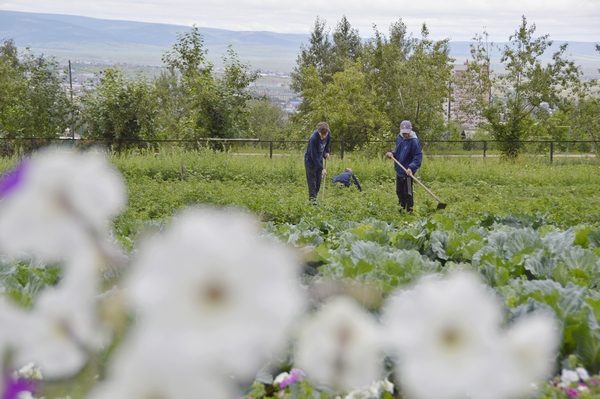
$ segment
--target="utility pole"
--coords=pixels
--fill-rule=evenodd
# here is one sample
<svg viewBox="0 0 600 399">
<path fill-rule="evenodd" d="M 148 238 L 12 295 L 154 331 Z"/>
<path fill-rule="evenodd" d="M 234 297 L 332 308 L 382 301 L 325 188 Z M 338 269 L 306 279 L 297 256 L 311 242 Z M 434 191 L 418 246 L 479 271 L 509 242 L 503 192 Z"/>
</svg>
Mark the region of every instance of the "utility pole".
<svg viewBox="0 0 600 399">
<path fill-rule="evenodd" d="M 69 71 L 69 76 L 70 90 L 71 106 L 73 110 L 73 92 L 72 79 L 72 75 L 71 60 L 68 61 Z M 74 115 L 72 111 L 71 116 L 71 126 L 72 138 L 74 141 L 75 137 L 75 131 L 73 121 Z"/>
</svg>

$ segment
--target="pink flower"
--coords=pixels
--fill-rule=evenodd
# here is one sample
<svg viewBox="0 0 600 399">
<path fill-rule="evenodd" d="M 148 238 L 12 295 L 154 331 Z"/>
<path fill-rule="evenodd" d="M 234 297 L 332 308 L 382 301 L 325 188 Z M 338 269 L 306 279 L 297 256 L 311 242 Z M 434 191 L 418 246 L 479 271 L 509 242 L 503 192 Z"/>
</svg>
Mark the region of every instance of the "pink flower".
<svg viewBox="0 0 600 399">
<path fill-rule="evenodd" d="M 574 398 L 578 396 L 579 394 L 577 390 L 573 389 L 569 389 L 568 388 L 567 393 L 570 398 Z"/>
<path fill-rule="evenodd" d="M 294 368 L 290 370 L 289 377 L 283 380 L 279 385 L 280 389 L 282 389 L 288 386 L 297 381 L 301 381 L 305 378 L 305 374 L 302 370 L 297 368 Z"/>
</svg>

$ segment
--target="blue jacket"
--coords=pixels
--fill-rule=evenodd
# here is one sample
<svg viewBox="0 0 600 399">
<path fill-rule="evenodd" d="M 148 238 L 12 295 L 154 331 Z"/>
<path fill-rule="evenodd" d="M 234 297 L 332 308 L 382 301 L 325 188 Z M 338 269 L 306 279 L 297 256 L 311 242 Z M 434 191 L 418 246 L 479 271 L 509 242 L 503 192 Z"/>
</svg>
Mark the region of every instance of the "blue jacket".
<svg viewBox="0 0 600 399">
<path fill-rule="evenodd" d="M 307 148 L 304 156 L 305 164 L 308 169 L 323 169 L 323 165 L 322 161 L 325 153 L 330 153 L 330 149 L 331 133 L 329 132 L 325 139 L 322 141 L 317 130 L 315 130 L 312 134 L 309 139 Z"/>
<path fill-rule="evenodd" d="M 414 175 L 420 167 L 422 162 L 422 152 L 419 141 L 414 132 L 412 132 L 407 139 L 403 139 L 402 135 L 399 133 L 396 141 L 396 147 L 394 151 L 392 151 L 394 158 L 407 169 L 411 169 Z M 394 165 L 397 176 L 403 177 L 407 176 L 403 169 L 394 162 Z"/>
<path fill-rule="evenodd" d="M 360 191 L 362 191 L 362 189 L 357 178 L 356 177 L 352 172 L 348 171 L 345 171 L 339 175 L 334 177 L 333 179 L 333 183 L 338 183 L 336 182 L 342 183 L 345 187 L 350 187 L 351 183 L 351 179 Z"/>
</svg>

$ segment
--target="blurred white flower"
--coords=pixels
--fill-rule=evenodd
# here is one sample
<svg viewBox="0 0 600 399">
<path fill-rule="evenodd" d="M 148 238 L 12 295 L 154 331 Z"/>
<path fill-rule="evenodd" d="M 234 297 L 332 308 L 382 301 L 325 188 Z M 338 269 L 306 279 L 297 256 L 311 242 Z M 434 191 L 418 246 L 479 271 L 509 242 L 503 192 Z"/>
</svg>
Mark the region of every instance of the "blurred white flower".
<svg viewBox="0 0 600 399">
<path fill-rule="evenodd" d="M 0 203 L 0 247 L 3 252 L 18 255 L 22 252 L 37 254 L 48 260 L 61 260 L 69 258 L 74 249 L 91 245 L 95 247 L 102 244 L 109 231 L 109 220 L 120 212 L 126 201 L 125 185 L 122 178 L 101 153 L 91 151 L 86 153 L 50 148 L 36 153 L 20 167 L 8 184 L 3 181 L 2 188 L 3 197 Z"/>
<path fill-rule="evenodd" d="M 16 377 L 25 378 L 31 380 L 42 380 L 43 376 L 41 371 L 39 367 L 38 367 L 33 363 L 31 362 L 20 368 L 16 373 Z"/>
<path fill-rule="evenodd" d="M 380 381 L 375 381 L 366 389 L 352 391 L 345 396 L 345 399 L 379 399 L 386 392 L 393 394 L 394 386 L 389 380 L 385 379 Z"/>
<path fill-rule="evenodd" d="M 273 385 L 278 385 L 290 377 L 289 373 L 285 372 L 281 372 L 273 381 Z"/>
<path fill-rule="evenodd" d="M 87 288 L 82 286 L 65 287 L 61 284 L 55 287 L 47 287 L 37 298 L 33 308 L 26 316 L 26 320 L 18 338 L 12 362 L 18 367 L 33 362 L 40 368 L 45 376 L 50 379 L 69 377 L 78 372 L 86 363 L 88 359 L 88 351 L 100 349 L 108 337 L 97 319 L 95 295 L 94 291 L 77 292 L 75 288 L 81 290 Z"/>
<path fill-rule="evenodd" d="M 398 357 L 396 367 L 397 376 L 409 397 L 420 399 L 453 399 L 462 398 L 478 386 L 479 381 L 486 378 L 491 371 L 492 353 L 499 342 L 500 324 L 502 320 L 502 312 L 498 302 L 475 275 L 465 272 L 454 272 L 442 279 L 434 276 L 423 279 L 411 290 L 401 291 L 390 299 L 384 309 L 383 319 L 386 325 L 387 344 Z"/>
<path fill-rule="evenodd" d="M 269 357 L 284 349 L 291 326 L 297 316 L 304 308 L 304 297 L 297 279 L 299 268 L 298 260 L 289 250 L 259 237 L 258 222 L 248 214 L 232 210 L 192 209 L 184 212 L 164 231 L 164 235 L 148 242 L 140 250 L 127 281 L 127 292 L 137 312 L 141 324 L 146 328 L 170 329 L 174 337 L 189 342 L 190 349 L 206 360 L 220 364 L 229 371 L 242 378 L 253 378 L 257 370 L 262 367 Z"/>
<path fill-rule="evenodd" d="M 567 369 L 563 369 L 561 373 L 561 382 L 565 384 L 567 387 L 570 383 L 575 382 L 579 382 L 579 375 L 576 371 Z"/>
<path fill-rule="evenodd" d="M 311 316 L 301 325 L 297 339 L 294 357 L 294 365 L 305 371 L 309 379 L 342 391 L 360 388 L 380 379 L 382 375 L 383 353 L 380 328 L 375 319 L 354 300 L 345 296 L 337 296 L 329 299 L 315 314 Z"/>
<path fill-rule="evenodd" d="M 501 399 L 523 397 L 532 391 L 531 385 L 545 380 L 553 374 L 557 352 L 560 342 L 558 323 L 554 317 L 545 313 L 533 313 L 521 317 L 504 333 L 493 355 L 492 369 L 480 380 L 480 386 L 471 391 L 471 397 L 485 399 Z"/>
<path fill-rule="evenodd" d="M 589 373 L 588 372 L 585 368 L 579 367 L 577 369 L 576 367 L 576 372 L 577 372 L 579 376 L 582 381 L 586 381 L 590 379 Z"/>
<path fill-rule="evenodd" d="M 111 359 L 107 374 L 107 379 L 96 385 L 85 399 L 117 399 L 154 398 L 169 399 L 192 398 L 229 399 L 236 397 L 235 380 L 206 364 L 205 360 L 189 349 L 186 342 L 175 340 L 167 332 L 151 329 L 135 328 L 124 342 L 119 346 Z"/>
</svg>

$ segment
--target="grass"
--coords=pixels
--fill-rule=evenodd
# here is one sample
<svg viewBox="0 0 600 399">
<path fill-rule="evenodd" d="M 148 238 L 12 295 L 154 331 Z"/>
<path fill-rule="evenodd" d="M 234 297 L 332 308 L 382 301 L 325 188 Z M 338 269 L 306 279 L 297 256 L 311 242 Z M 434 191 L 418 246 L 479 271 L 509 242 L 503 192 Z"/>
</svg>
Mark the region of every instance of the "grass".
<svg viewBox="0 0 600 399">
<path fill-rule="evenodd" d="M 415 212 L 411 215 L 399 215 L 395 190 L 395 178 L 392 161 L 364 156 L 359 153 L 347 154 L 344 160 L 333 155 L 327 165 L 328 173 L 324 201 L 320 192 L 318 206 L 309 206 L 303 163 L 301 157 L 236 156 L 202 149 L 199 153 L 174 151 L 146 154 L 113 156 L 112 161 L 123 173 L 128 183 L 130 204 L 115 225 L 125 232 L 135 231 L 137 225 L 153 221 L 165 221 L 176 211 L 188 205 L 199 204 L 242 207 L 258 215 L 265 221 L 294 224 L 304 220 L 347 220 L 360 221 L 372 218 L 395 223 L 401 223 L 441 213 L 453 218 L 469 219 L 514 214 L 546 215 L 548 222 L 563 228 L 580 224 L 600 224 L 600 198 L 597 194 L 600 179 L 595 162 L 566 160 L 549 164 L 547 160 L 533 156 L 520 158 L 512 163 L 496 158 L 450 157 L 425 157 L 418 178 L 448 206 L 445 210 L 437 210 L 437 201 L 415 184 Z M 331 180 L 333 176 L 342 172 L 346 167 L 352 168 L 360 181 L 364 191 L 332 185 Z"/>
</svg>

